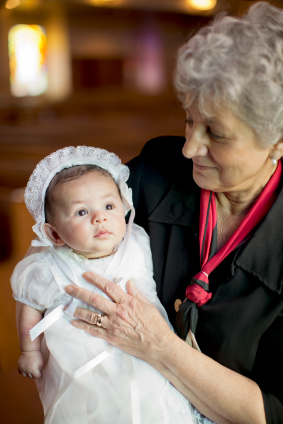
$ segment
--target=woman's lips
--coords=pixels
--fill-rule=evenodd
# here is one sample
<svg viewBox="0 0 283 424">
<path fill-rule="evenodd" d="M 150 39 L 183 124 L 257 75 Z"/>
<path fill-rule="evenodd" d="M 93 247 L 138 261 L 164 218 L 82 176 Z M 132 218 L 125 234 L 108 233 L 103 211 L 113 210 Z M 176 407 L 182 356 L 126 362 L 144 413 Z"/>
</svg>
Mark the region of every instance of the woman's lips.
<svg viewBox="0 0 283 424">
<path fill-rule="evenodd" d="M 201 165 L 196 163 L 197 162 L 192 162 L 194 163 L 194 167 L 195 167 L 199 170 L 201 171 L 210 170 L 214 168 L 215 167 Z"/>
</svg>

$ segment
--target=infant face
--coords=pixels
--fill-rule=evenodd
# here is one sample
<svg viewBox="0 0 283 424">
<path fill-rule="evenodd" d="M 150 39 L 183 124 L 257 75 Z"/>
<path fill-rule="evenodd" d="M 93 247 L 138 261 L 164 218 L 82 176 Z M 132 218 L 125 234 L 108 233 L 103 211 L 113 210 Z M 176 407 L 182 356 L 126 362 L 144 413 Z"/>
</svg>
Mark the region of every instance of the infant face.
<svg viewBox="0 0 283 424">
<path fill-rule="evenodd" d="M 123 206 L 116 184 L 111 178 L 101 175 L 96 172 L 91 172 L 79 178 L 54 187 L 53 198 L 55 203 L 54 212 L 54 216 L 52 224 L 61 240 L 70 247 L 77 253 L 89 258 L 93 258 L 103 256 L 112 253 L 114 246 L 122 240 L 126 231 L 126 227 Z"/>
</svg>

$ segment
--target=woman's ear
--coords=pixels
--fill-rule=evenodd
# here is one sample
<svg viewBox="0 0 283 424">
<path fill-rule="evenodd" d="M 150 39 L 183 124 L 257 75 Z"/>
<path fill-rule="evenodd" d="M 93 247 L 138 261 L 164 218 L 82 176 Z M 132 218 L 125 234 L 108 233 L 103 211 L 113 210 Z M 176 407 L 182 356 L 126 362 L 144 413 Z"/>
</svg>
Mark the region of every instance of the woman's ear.
<svg viewBox="0 0 283 424">
<path fill-rule="evenodd" d="M 61 246 L 65 245 L 65 243 L 60 237 L 58 233 L 54 227 L 53 228 L 52 224 L 46 223 L 43 225 L 43 229 L 48 239 L 56 246 Z"/>
<path fill-rule="evenodd" d="M 275 158 L 277 161 L 283 157 L 283 139 L 281 139 L 274 145 L 273 145 L 270 151 L 270 157 L 275 157 Z"/>
</svg>

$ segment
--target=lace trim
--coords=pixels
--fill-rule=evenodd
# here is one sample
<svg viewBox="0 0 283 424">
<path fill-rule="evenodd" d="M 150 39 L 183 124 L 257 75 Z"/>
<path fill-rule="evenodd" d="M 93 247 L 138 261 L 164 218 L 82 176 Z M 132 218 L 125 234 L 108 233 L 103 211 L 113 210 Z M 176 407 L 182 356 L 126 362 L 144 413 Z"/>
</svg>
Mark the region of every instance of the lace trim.
<svg viewBox="0 0 283 424">
<path fill-rule="evenodd" d="M 193 424 L 192 407 L 189 401 L 167 380 L 161 397 L 161 402 L 163 413 L 163 424 Z"/>
<path fill-rule="evenodd" d="M 218 424 L 213 421 L 212 421 L 199 412 L 198 410 L 191 405 L 193 419 L 195 424 Z"/>
<path fill-rule="evenodd" d="M 70 259 L 85 265 L 90 266 L 93 264 L 100 262 L 108 263 L 111 259 L 111 255 L 106 256 L 102 258 L 97 258 L 96 261 L 93 261 L 75 252 L 70 248 L 67 246 L 61 246 L 63 247 L 56 248 L 56 250 L 62 258 L 65 258 L 66 260 Z M 117 251 L 122 243 L 122 241 L 115 246 L 114 245 L 114 250 Z"/>
<path fill-rule="evenodd" d="M 207 418 L 202 414 L 180 393 L 169 381 L 167 381 L 163 390 L 161 398 L 161 403 L 163 411 L 163 424 L 204 424 L 217 424 Z"/>
<path fill-rule="evenodd" d="M 62 246 L 64 247 L 57 248 L 56 250 L 63 259 L 66 259 L 66 261 L 71 260 L 78 262 L 85 265 L 91 266 L 92 262 L 94 264 L 95 262 L 90 260 L 82 255 L 75 253 L 73 250 L 66 246 Z M 102 262 L 102 261 L 106 263 L 110 261 L 112 257 L 106 256 L 108 257 L 98 259 L 97 261 Z"/>
</svg>

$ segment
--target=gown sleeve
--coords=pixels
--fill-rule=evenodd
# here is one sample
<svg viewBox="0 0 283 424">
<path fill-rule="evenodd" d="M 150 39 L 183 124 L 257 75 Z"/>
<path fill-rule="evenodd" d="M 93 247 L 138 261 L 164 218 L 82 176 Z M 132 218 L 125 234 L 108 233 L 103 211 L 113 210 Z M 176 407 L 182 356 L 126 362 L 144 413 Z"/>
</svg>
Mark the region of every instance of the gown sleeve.
<svg viewBox="0 0 283 424">
<path fill-rule="evenodd" d="M 11 279 L 11 283 L 14 299 L 38 310 L 43 311 L 51 307 L 58 299 L 63 292 L 58 283 L 56 276 L 56 268 L 53 269 L 48 262 L 48 257 L 51 254 L 44 250 L 44 252 L 31 254 L 18 263 L 13 272 Z"/>
</svg>

